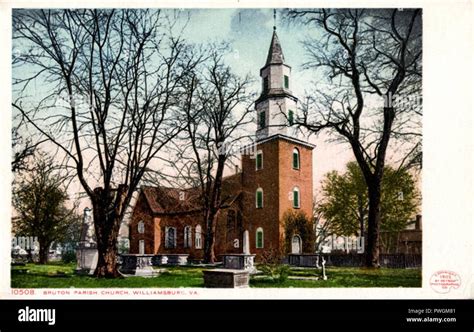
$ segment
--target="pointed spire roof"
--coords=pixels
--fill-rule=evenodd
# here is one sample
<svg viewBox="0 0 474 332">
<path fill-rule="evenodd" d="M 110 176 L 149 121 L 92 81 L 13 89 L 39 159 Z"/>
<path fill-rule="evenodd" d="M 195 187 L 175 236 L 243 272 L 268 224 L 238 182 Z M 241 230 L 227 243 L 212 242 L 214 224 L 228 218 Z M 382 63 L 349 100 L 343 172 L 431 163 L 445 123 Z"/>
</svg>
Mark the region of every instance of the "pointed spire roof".
<svg viewBox="0 0 474 332">
<path fill-rule="evenodd" d="M 268 53 L 266 62 L 265 66 L 269 65 L 270 64 L 283 64 L 284 62 L 284 56 L 282 50 L 281 45 L 277 36 L 275 26 L 274 28 L 273 35 Z"/>
</svg>

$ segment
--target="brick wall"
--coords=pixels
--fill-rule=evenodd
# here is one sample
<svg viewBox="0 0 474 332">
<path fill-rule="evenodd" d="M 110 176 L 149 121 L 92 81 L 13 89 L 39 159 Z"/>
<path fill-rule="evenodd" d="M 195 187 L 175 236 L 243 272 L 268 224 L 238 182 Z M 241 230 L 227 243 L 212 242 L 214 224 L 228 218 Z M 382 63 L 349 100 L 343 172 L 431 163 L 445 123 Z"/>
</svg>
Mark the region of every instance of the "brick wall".
<svg viewBox="0 0 474 332">
<path fill-rule="evenodd" d="M 309 218 L 312 214 L 313 193 L 312 190 L 313 186 L 312 175 L 312 150 L 304 145 L 298 144 L 284 140 L 279 140 L 279 165 L 280 169 L 279 186 L 280 203 L 279 208 L 279 220 L 281 221 L 284 213 L 288 210 L 296 210 L 303 211 Z M 300 199 L 300 208 L 296 209 L 293 206 L 293 188 L 298 186 Z M 300 156 L 300 169 L 293 169 L 293 149 L 298 149 Z M 280 222 L 280 232 L 284 235 L 284 225 Z"/>
<path fill-rule="evenodd" d="M 202 227 L 201 216 L 202 215 L 197 214 L 193 215 L 167 216 L 162 216 L 161 218 L 157 218 L 157 222 L 156 229 L 160 232 L 156 236 L 160 238 L 160 242 L 156 249 L 155 254 L 159 253 L 162 254 L 190 254 L 189 259 L 202 259 L 204 252 L 204 227 Z M 176 230 L 176 248 L 166 248 L 165 233 L 167 227 L 174 227 Z M 202 244 L 202 249 L 195 249 L 195 240 L 196 226 L 201 223 L 202 232 L 201 237 Z M 184 232 L 186 226 L 191 226 L 191 248 L 184 248 L 185 240 Z"/>
<path fill-rule="evenodd" d="M 243 183 L 244 193 L 243 198 L 244 224 L 244 228 L 249 231 L 249 236 L 250 252 L 259 256 L 267 249 L 271 247 L 277 248 L 280 238 L 278 223 L 279 209 L 278 185 L 279 171 L 278 140 L 271 140 L 263 144 L 257 145 L 257 150 L 261 150 L 263 155 L 263 166 L 261 170 L 256 170 L 255 159 L 248 155 L 242 156 Z M 263 228 L 264 232 L 264 249 L 256 248 L 256 232 L 259 227 Z M 256 208 L 256 192 L 257 188 L 263 188 L 263 208 Z"/>
<path fill-rule="evenodd" d="M 154 253 L 154 232 L 155 224 L 153 219 L 152 212 L 147 203 L 143 193 L 140 193 L 133 211 L 133 213 L 129 227 L 130 253 L 139 253 L 139 241 L 144 239 L 145 243 L 145 254 L 150 254 Z M 142 234 L 138 232 L 138 222 L 143 221 L 145 225 L 145 232 Z"/>
<path fill-rule="evenodd" d="M 311 216 L 312 212 L 312 150 L 307 146 L 280 138 L 276 138 L 257 145 L 257 150 L 261 150 L 263 154 L 263 169 L 256 170 L 255 159 L 248 155 L 242 155 L 242 172 L 226 179 L 223 186 L 222 195 L 225 202 L 229 202 L 230 207 L 224 209 L 219 212 L 216 228 L 215 252 L 218 259 L 220 254 L 229 253 L 243 253 L 243 230 L 249 230 L 249 238 L 250 252 L 256 254 L 258 259 L 266 251 L 270 249 L 278 250 L 284 243 L 284 226 L 282 222 L 283 214 L 289 209 L 293 209 L 293 187 L 298 186 L 300 194 L 300 210 Z M 144 195 L 140 194 L 135 207 L 130 230 L 130 237 L 131 253 L 138 253 L 138 240 L 145 239 L 145 253 L 188 253 L 191 259 L 202 259 L 204 254 L 204 235 L 205 229 L 201 214 L 172 216 L 153 216 L 146 202 Z M 176 227 L 176 248 L 165 248 L 165 231 L 166 227 Z M 184 230 L 186 226 L 191 226 L 192 230 L 191 234 L 192 242 L 191 248 L 184 248 Z M 195 249 L 195 231 L 198 224 L 202 226 L 202 249 Z M 264 232 L 264 248 L 256 248 L 256 232 L 258 228 L 262 228 Z M 256 208 L 256 188 L 263 188 L 263 208 Z M 296 170 L 292 166 L 294 148 L 299 149 L 300 159 L 300 168 Z M 232 232 L 227 229 L 229 210 L 234 211 L 236 220 Z M 138 234 L 137 229 L 139 219 L 145 221 L 145 234 Z M 235 249 L 234 244 L 236 238 L 239 242 L 239 247 Z M 235 199 L 238 193 L 240 198 Z"/>
<path fill-rule="evenodd" d="M 259 255 L 269 249 L 279 249 L 284 240 L 284 226 L 282 222 L 282 216 L 289 209 L 293 209 L 293 195 L 289 200 L 289 196 L 295 186 L 299 187 L 300 195 L 300 210 L 304 211 L 310 217 L 312 213 L 312 150 L 305 146 L 279 138 L 275 138 L 258 145 L 256 150 L 261 150 L 263 154 L 263 168 L 255 171 L 255 160 L 248 156 L 243 156 L 242 160 L 244 196 L 243 200 L 244 218 L 244 228 L 249 231 L 250 243 L 250 251 Z M 256 231 L 261 226 L 264 231 L 264 249 L 256 248 Z M 294 170 L 292 166 L 293 150 L 296 146 L 300 152 L 300 170 Z M 264 190 L 263 209 L 256 208 L 255 201 L 256 191 L 260 187 Z"/>
</svg>

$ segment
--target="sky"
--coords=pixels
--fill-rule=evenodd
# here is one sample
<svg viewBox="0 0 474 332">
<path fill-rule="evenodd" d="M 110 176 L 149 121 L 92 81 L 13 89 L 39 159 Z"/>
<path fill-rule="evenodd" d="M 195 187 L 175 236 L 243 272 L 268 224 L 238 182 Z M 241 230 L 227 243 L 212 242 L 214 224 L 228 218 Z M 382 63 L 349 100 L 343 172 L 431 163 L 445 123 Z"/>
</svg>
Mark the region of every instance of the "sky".
<svg viewBox="0 0 474 332">
<path fill-rule="evenodd" d="M 274 21 L 273 16 L 273 9 L 193 9 L 181 11 L 181 16 L 189 21 L 183 35 L 188 41 L 197 43 L 216 42 L 224 41 L 229 43 L 231 50 L 230 56 L 226 57 L 227 62 L 237 74 L 242 75 L 250 74 L 256 79 L 254 89 L 260 93 L 261 82 L 259 75 L 260 68 L 264 66 L 272 37 Z M 278 37 L 282 46 L 286 64 L 292 67 L 292 93 L 301 100 L 314 84 L 323 80 L 315 71 L 303 70 L 302 66 L 307 60 L 304 48 L 301 43 L 312 31 L 305 30 L 304 26 L 296 27 L 285 24 L 277 14 L 276 24 Z M 318 138 L 313 136 L 307 140 L 316 145 L 313 155 L 313 175 L 314 189 L 317 190 L 324 175 L 331 170 L 343 170 L 347 162 L 353 159 L 349 146 L 335 143 L 326 143 L 324 134 Z"/>
<path fill-rule="evenodd" d="M 273 9 L 173 9 L 165 10 L 165 14 L 177 18 L 179 23 L 173 26 L 172 34 L 180 34 L 189 43 L 203 44 L 227 42 L 231 51 L 225 58 L 226 64 L 230 66 L 235 73 L 242 76 L 249 74 L 254 79 L 253 90 L 260 95 L 261 83 L 259 75 L 260 68 L 264 67 L 273 31 L 273 25 L 275 24 L 284 55 L 286 64 L 292 67 L 292 91 L 295 96 L 301 99 L 315 87 L 314 82 L 320 84 L 325 81 L 319 72 L 308 70 L 303 70 L 302 65 L 308 60 L 301 42 L 310 34 L 315 37 L 315 31 L 304 26 L 291 26 L 283 22 L 277 13 L 276 21 L 273 17 Z M 347 162 L 354 159 L 348 144 L 328 143 L 324 134 L 317 137 L 313 136 L 305 139 L 317 146 L 313 151 L 313 188 L 316 195 L 321 186 L 321 181 L 326 173 L 333 170 L 343 171 Z M 35 81 L 31 86 L 30 91 L 31 95 L 41 95 L 46 86 Z M 77 182 L 70 185 L 69 190 L 72 199 L 77 198 L 79 192 L 83 192 L 82 186 Z M 20 72 L 14 72 L 14 76 L 18 74 L 28 74 L 28 68 L 21 68 Z M 80 203 L 81 209 L 91 204 L 86 200 Z M 22 46 L 13 44 L 13 50 Z M 57 150 L 45 148 L 54 154 Z M 252 127 L 256 130 L 256 123 Z"/>
<path fill-rule="evenodd" d="M 250 75 L 254 80 L 252 90 L 260 95 L 261 81 L 259 74 L 260 68 L 264 67 L 273 31 L 273 25 L 276 24 L 278 34 L 285 58 L 285 63 L 292 67 L 292 91 L 295 96 L 302 99 L 306 93 L 305 89 L 310 89 L 315 81 L 319 83 L 325 78 L 316 76 L 316 72 L 302 69 L 302 65 L 307 59 L 301 42 L 305 39 L 309 32 L 315 33 L 311 30 L 305 30 L 304 26 L 296 27 L 290 26 L 282 21 L 278 13 L 275 21 L 273 15 L 273 9 L 176 9 L 164 10 L 164 14 L 178 20 L 178 24 L 173 25 L 172 34 L 180 35 L 189 43 L 202 44 L 227 42 L 231 50 L 225 60 L 235 73 L 241 76 Z M 318 138 L 312 137 L 309 141 L 316 145 L 313 155 L 313 162 L 314 186 L 316 191 L 324 174 L 333 169 L 342 170 L 346 162 L 351 159 L 352 155 L 348 146 L 333 143 L 329 144 L 325 142 L 324 137 Z M 35 96 L 46 95 L 49 88 L 46 84 L 34 80 L 26 91 L 26 95 Z M 31 76 L 31 68 L 23 66 L 14 70 L 13 77 Z M 70 185 L 70 191 L 72 198 L 77 197 L 77 191 L 83 191 L 79 183 Z M 43 144 L 42 148 L 54 155 L 58 152 L 54 146 L 47 147 Z M 13 47 L 13 52 L 21 52 L 23 46 L 14 42 Z M 256 129 L 256 123 L 247 130 L 252 131 Z M 49 111 L 54 112 L 54 108 Z"/>
</svg>

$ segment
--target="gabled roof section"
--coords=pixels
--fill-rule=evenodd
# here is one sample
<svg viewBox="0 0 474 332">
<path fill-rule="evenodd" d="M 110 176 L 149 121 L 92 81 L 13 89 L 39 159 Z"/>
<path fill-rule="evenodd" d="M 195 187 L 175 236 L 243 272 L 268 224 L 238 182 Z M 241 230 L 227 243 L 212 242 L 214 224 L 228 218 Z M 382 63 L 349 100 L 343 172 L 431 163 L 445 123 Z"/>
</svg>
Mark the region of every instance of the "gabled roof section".
<svg viewBox="0 0 474 332">
<path fill-rule="evenodd" d="M 153 214 L 158 215 L 176 215 L 193 214 L 202 211 L 203 207 L 201 197 L 201 191 L 199 187 L 185 189 L 154 186 L 142 186 L 141 190 L 144 197 Z M 232 205 L 240 196 L 241 192 L 241 172 L 222 178 L 222 201 L 223 205 L 228 206 Z"/>
<path fill-rule="evenodd" d="M 182 190 L 184 189 L 173 188 L 145 186 L 142 189 L 143 194 L 150 208 L 154 214 L 180 213 L 189 212 L 196 212 L 200 210 L 199 192 L 196 188 Z"/>
</svg>

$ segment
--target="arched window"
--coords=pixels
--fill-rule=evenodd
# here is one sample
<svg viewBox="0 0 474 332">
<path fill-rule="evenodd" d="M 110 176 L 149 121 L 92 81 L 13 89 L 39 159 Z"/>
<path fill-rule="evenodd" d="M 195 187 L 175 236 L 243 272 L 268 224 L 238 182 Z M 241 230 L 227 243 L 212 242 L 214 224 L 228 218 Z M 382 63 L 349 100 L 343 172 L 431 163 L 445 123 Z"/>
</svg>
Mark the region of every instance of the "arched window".
<svg viewBox="0 0 474 332">
<path fill-rule="evenodd" d="M 256 208 L 263 208 L 263 190 L 262 188 L 258 188 L 256 191 Z"/>
<path fill-rule="evenodd" d="M 260 226 L 256 231 L 256 248 L 263 248 L 264 246 L 264 235 L 263 230 Z"/>
<path fill-rule="evenodd" d="M 293 158 L 292 163 L 293 169 L 300 169 L 300 157 L 299 150 L 296 148 L 294 148 L 293 153 Z"/>
<path fill-rule="evenodd" d="M 296 208 L 300 208 L 300 192 L 298 187 L 294 187 L 293 190 L 293 207 Z"/>
<path fill-rule="evenodd" d="M 166 227 L 165 230 L 165 248 L 176 248 L 176 228 L 172 227 Z"/>
<path fill-rule="evenodd" d="M 202 249 L 202 229 L 200 225 L 197 225 L 195 228 L 195 248 L 198 249 Z"/>
<path fill-rule="evenodd" d="M 137 228 L 138 233 L 143 234 L 145 231 L 145 225 L 143 221 L 139 221 Z"/>
<path fill-rule="evenodd" d="M 192 231 L 190 226 L 186 226 L 184 229 L 184 248 L 191 248 L 192 246 L 192 237 L 191 233 Z"/>
</svg>

